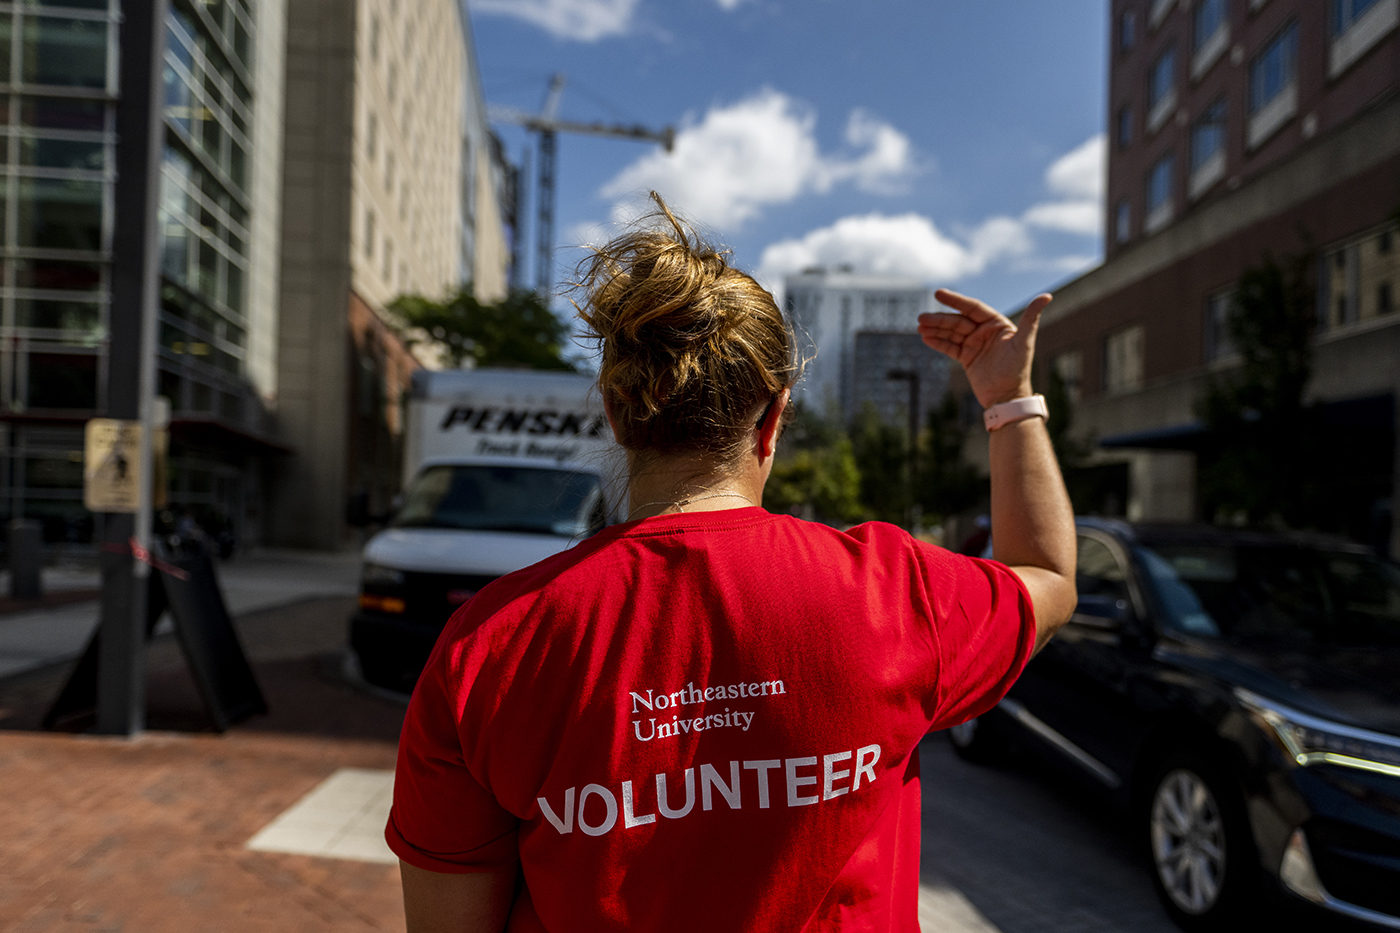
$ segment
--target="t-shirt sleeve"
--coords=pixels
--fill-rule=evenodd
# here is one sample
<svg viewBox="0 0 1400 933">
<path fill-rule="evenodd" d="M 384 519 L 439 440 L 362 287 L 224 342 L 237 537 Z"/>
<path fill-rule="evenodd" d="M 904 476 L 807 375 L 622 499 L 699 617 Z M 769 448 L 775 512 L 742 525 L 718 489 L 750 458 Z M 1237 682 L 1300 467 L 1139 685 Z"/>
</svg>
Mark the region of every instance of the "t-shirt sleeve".
<svg viewBox="0 0 1400 933">
<path fill-rule="evenodd" d="M 507 869 L 518 861 L 517 818 L 505 810 L 469 769 L 464 757 L 457 713 L 459 706 L 449 684 L 452 680 L 444 643 L 440 642 L 425 668 L 408 709 L 400 739 L 391 813 L 384 834 L 390 849 L 404 861 L 421 869 L 442 873 L 475 873 Z"/>
<path fill-rule="evenodd" d="M 1004 697 L 1032 655 L 1036 634 L 1034 613 L 1029 594 L 1020 578 L 1005 565 L 920 545 L 919 551 L 928 571 L 938 665 L 935 715 L 931 729 L 946 728 L 987 712 Z"/>
</svg>

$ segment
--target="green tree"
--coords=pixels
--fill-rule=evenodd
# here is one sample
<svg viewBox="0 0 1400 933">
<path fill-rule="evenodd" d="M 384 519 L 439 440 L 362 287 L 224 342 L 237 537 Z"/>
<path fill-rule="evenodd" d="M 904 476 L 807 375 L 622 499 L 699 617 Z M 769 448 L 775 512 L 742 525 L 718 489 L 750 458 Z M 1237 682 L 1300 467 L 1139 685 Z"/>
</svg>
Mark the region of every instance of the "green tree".
<svg viewBox="0 0 1400 933">
<path fill-rule="evenodd" d="M 815 518 L 836 522 L 853 522 L 863 515 L 859 498 L 860 480 L 850 439 L 840 425 L 839 417 L 818 415 L 800 403 L 796 403 L 794 420 L 784 432 L 778 456 L 764 494 L 765 505 L 776 510 L 797 513 L 810 511 Z"/>
<path fill-rule="evenodd" d="M 399 315 L 410 330 L 409 343 L 425 343 L 439 348 L 452 366 L 460 366 L 469 360 L 478 366 L 499 366 L 571 371 L 576 367 L 562 356 L 571 332 L 567 324 L 554 315 L 535 292 L 515 290 L 498 302 L 484 303 L 477 299 L 468 284 L 441 302 L 418 295 L 403 295 L 391 302 L 390 310 Z"/>
<path fill-rule="evenodd" d="M 904 428 L 885 424 L 874 405 L 866 402 L 853 422 L 851 436 L 856 464 L 859 471 L 860 499 L 868 514 L 879 520 L 902 524 L 906 519 L 909 502 L 908 471 L 908 445 L 907 432 Z"/>
<path fill-rule="evenodd" d="M 924 510 L 925 521 L 935 523 L 977 505 L 988 495 L 987 481 L 979 476 L 976 467 L 963 461 L 962 454 L 966 433 L 962 425 L 957 398 L 950 391 L 941 403 L 928 413 L 926 432 L 921 440 L 920 475 L 915 497 Z"/>
<path fill-rule="evenodd" d="M 1304 401 L 1312 369 L 1312 334 L 1315 321 L 1314 293 L 1306 281 L 1311 258 L 1303 254 L 1280 263 L 1267 255 L 1259 266 L 1246 270 L 1239 280 L 1228 328 L 1243 365 L 1228 378 L 1212 380 L 1196 408 L 1207 429 L 1199 479 L 1201 499 L 1207 518 L 1299 527 L 1315 524 L 1319 502 L 1320 423 L 1316 409 Z"/>
</svg>

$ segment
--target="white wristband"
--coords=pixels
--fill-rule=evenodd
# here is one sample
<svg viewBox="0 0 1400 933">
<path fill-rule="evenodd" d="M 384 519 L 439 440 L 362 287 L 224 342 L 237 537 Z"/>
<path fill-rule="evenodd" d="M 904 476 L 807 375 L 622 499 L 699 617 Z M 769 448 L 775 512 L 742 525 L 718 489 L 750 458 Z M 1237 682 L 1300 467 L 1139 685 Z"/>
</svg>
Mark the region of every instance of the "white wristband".
<svg viewBox="0 0 1400 933">
<path fill-rule="evenodd" d="M 1003 426 L 1038 416 L 1048 421 L 1049 411 L 1043 395 L 1037 394 L 990 406 L 984 412 L 984 425 L 989 433 Z"/>
</svg>

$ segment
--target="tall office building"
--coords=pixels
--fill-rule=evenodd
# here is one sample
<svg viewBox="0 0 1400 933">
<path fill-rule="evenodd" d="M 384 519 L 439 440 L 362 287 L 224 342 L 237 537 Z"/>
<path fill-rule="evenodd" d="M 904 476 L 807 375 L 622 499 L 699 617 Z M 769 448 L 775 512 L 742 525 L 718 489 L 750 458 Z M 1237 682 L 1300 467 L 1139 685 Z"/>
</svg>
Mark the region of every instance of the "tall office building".
<svg viewBox="0 0 1400 933">
<path fill-rule="evenodd" d="M 1194 407 L 1211 378 L 1239 366 L 1227 321 L 1240 274 L 1271 257 L 1311 256 L 1307 284 L 1317 296 L 1312 395 L 1341 444 L 1325 478 L 1335 492 L 1337 529 L 1400 553 L 1400 534 L 1390 516 L 1400 488 L 1396 397 L 1400 394 L 1400 224 L 1400 0 L 1115 0 L 1111 3 L 1106 263 L 1060 288 L 1044 318 L 1037 352 L 1066 382 L 1076 403 L 1077 430 L 1098 440 L 1100 468 L 1119 471 L 1129 518 L 1204 519 L 1196 489 L 1197 456 L 1204 433 Z"/>
<path fill-rule="evenodd" d="M 280 82 L 283 32 L 280 1 L 204 3 L 174 0 L 167 21 L 163 163 L 161 181 L 161 287 L 157 389 L 172 403 L 170 494 L 172 511 L 190 510 L 208 527 L 227 526 L 245 534 L 257 524 L 261 456 L 279 449 L 268 437 L 265 407 L 272 392 L 280 178 Z M 82 507 L 83 423 L 104 409 L 108 305 L 110 297 L 118 60 L 122 49 L 120 1 L 65 2 L 12 4 L 0 11 L 0 119 L 4 124 L 3 197 L 8 209 L 0 226 L 0 305 L 5 340 L 0 350 L 0 471 L 7 515 L 42 519 L 48 542 L 90 542 L 93 519 Z"/>
<path fill-rule="evenodd" d="M 916 368 L 922 376 L 919 387 L 920 411 L 926 412 L 943 399 L 947 386 L 947 368 L 945 359 L 928 351 L 916 333 L 917 317 L 931 306 L 931 290 L 917 279 L 855 274 L 846 269 L 830 270 L 818 268 L 787 277 L 785 284 L 785 309 L 797 332 L 800 352 L 807 361 L 807 370 L 795 393 L 799 401 L 821 413 L 835 408 L 847 421 L 855 417 L 866 403 L 872 404 L 885 420 L 903 425 L 907 413 L 909 387 L 889 379 L 889 371 Z"/>
<path fill-rule="evenodd" d="M 495 186 L 489 177 L 493 155 L 464 11 L 456 0 L 289 0 L 286 97 L 285 188 L 278 357 L 277 421 L 280 438 L 297 452 L 275 471 L 270 538 L 282 544 L 336 549 L 353 542 L 353 529 L 346 523 L 348 504 L 383 514 L 398 490 L 404 411 L 412 371 L 420 365 L 402 340 L 386 307 L 403 292 L 443 297 L 468 276 L 485 298 L 502 295 L 509 261 Z"/>
</svg>

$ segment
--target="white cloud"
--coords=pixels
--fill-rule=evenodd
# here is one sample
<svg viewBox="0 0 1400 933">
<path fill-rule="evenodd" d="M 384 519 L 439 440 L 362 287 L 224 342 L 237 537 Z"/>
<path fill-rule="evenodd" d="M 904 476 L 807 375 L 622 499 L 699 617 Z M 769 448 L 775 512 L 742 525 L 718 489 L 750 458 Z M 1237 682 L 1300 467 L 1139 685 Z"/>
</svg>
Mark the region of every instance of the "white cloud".
<svg viewBox="0 0 1400 933">
<path fill-rule="evenodd" d="M 849 266 L 859 272 L 906 276 L 943 284 L 979 274 L 993 264 L 1004 260 L 1017 270 L 1079 271 L 1094 263 L 1095 257 L 1082 255 L 1037 256 L 1033 230 L 1046 229 L 1090 236 L 1099 234 L 1102 221 L 1104 139 L 1100 134 L 1055 161 L 1045 172 L 1045 188 L 1054 199 L 1035 204 L 1018 216 L 993 216 L 970 230 L 946 233 L 921 214 L 848 216 L 803 236 L 771 244 L 763 253 L 757 276 L 772 289 L 781 289 L 784 276 L 815 266 Z M 864 159 L 872 159 L 879 146 L 873 144 Z M 848 128 L 848 139 L 854 142 L 858 132 Z M 857 125 L 858 115 L 852 114 L 851 128 Z"/>
<path fill-rule="evenodd" d="M 512 16 L 542 28 L 559 38 L 590 42 L 627 32 L 639 0 L 472 0 L 471 9 L 474 13 L 505 15 Z"/>
<path fill-rule="evenodd" d="M 718 3 L 721 8 L 725 10 L 732 10 L 738 7 L 742 3 L 746 0 L 718 0 Z"/>
<path fill-rule="evenodd" d="M 1034 205 L 1023 216 L 1024 221 L 1033 226 L 1088 236 L 1101 234 L 1104 214 L 1103 202 L 1105 177 L 1106 139 L 1102 133 L 1091 138 L 1055 161 L 1045 173 L 1046 188 L 1059 199 Z"/>
<path fill-rule="evenodd" d="M 810 267 L 848 265 L 861 272 L 912 277 L 924 280 L 951 281 L 981 272 L 991 261 L 1028 252 L 1032 246 L 1021 224 L 1012 218 L 996 217 L 985 222 L 962 241 L 943 233 L 929 218 L 914 213 L 892 216 L 877 214 L 846 217 L 829 226 L 812 231 L 799 239 L 785 240 L 765 248 L 757 276 L 771 286 L 779 285 L 784 276 Z"/>
<path fill-rule="evenodd" d="M 806 193 L 828 191 L 836 184 L 850 182 L 863 190 L 881 192 L 896 190 L 916 171 L 911 146 L 905 135 L 860 109 L 851 113 L 845 136 L 850 153 L 822 154 L 815 138 L 816 115 L 807 105 L 770 88 L 732 105 L 712 107 L 699 121 L 691 120 L 678 133 L 673 152 L 654 151 L 638 159 L 604 186 L 600 195 L 615 200 L 614 219 L 625 219 L 648 189 L 656 189 L 673 206 L 700 223 L 731 229 L 758 215 L 765 206 L 789 202 Z"/>
</svg>

